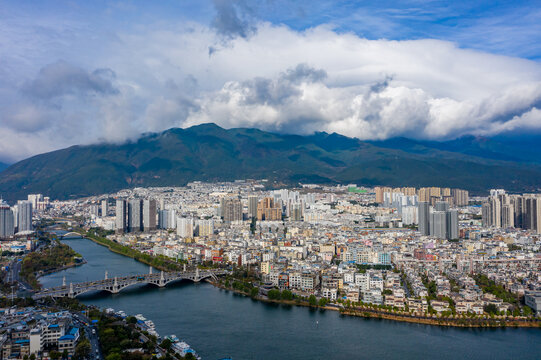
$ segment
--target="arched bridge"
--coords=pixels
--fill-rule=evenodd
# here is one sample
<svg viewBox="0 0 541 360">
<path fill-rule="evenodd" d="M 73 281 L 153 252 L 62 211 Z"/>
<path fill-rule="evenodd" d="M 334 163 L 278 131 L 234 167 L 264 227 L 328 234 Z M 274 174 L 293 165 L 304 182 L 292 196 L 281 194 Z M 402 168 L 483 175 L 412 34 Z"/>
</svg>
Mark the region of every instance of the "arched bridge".
<svg viewBox="0 0 541 360">
<path fill-rule="evenodd" d="M 111 293 L 117 293 L 123 289 L 136 284 L 152 284 L 159 287 L 163 287 L 172 282 L 183 280 L 189 280 L 197 282 L 207 278 L 214 278 L 229 273 L 225 270 L 203 270 L 195 269 L 195 270 L 176 272 L 161 272 L 157 274 L 152 273 L 139 275 L 132 275 L 124 277 L 120 277 L 108 278 L 106 271 L 105 280 L 100 280 L 78 283 L 71 283 L 68 285 L 64 282 L 62 286 L 42 290 L 34 294 L 33 298 L 38 299 L 48 297 L 68 297 L 72 298 L 90 291 L 107 291 Z"/>
<path fill-rule="evenodd" d="M 62 239 L 70 239 L 79 238 L 83 237 L 83 235 L 79 233 L 75 232 L 69 232 L 59 236 Z"/>
</svg>

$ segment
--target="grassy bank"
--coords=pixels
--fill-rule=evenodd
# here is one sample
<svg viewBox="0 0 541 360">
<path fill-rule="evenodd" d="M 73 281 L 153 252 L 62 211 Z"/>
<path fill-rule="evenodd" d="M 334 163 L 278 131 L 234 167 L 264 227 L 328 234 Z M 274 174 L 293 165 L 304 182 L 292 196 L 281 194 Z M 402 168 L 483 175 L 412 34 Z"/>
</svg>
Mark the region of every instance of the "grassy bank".
<svg viewBox="0 0 541 360">
<path fill-rule="evenodd" d="M 57 242 L 53 242 L 46 248 L 38 252 L 33 252 L 26 255 L 22 261 L 20 275 L 33 289 L 40 289 L 41 287 L 38 280 L 39 276 L 58 271 L 81 264 L 81 262 L 76 259 L 82 259 L 81 255 L 76 252 L 67 245 Z"/>
<path fill-rule="evenodd" d="M 340 313 L 345 315 L 369 318 L 384 319 L 396 321 L 415 323 L 430 325 L 453 327 L 481 328 L 492 327 L 528 327 L 541 328 L 541 323 L 539 320 L 524 318 L 493 318 L 489 316 L 485 318 L 469 318 L 465 317 L 455 318 L 439 317 L 417 316 L 409 314 L 399 313 L 392 313 L 371 309 L 348 308 L 350 309 L 341 309 Z"/>
</svg>

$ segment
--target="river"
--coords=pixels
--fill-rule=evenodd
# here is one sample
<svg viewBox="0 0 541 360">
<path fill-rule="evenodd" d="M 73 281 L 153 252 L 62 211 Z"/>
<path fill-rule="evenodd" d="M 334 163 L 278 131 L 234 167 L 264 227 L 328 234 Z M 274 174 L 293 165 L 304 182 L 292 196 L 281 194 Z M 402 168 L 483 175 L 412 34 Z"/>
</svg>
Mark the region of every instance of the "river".
<svg viewBox="0 0 541 360">
<path fill-rule="evenodd" d="M 207 283 L 182 282 L 161 289 L 149 286 L 132 287 L 113 295 L 104 292 L 79 297 L 82 302 L 104 308 L 113 308 L 134 315 L 140 313 L 152 320 L 161 336 L 174 334 L 187 342 L 205 359 L 213 360 L 228 356 L 235 360 L 248 359 L 458 359 L 541 359 L 541 329 L 514 328 L 500 329 L 472 329 L 450 328 L 344 316 L 335 311 L 311 310 L 307 308 L 263 303 L 216 288 Z M 106 270 L 110 276 L 146 273 L 150 267 L 131 259 L 111 252 L 106 248 L 86 239 L 71 239 L 63 241 L 85 257 L 87 264 L 42 277 L 40 281 L 46 287 L 61 285 L 65 275 L 67 283 L 103 279 Z"/>
</svg>

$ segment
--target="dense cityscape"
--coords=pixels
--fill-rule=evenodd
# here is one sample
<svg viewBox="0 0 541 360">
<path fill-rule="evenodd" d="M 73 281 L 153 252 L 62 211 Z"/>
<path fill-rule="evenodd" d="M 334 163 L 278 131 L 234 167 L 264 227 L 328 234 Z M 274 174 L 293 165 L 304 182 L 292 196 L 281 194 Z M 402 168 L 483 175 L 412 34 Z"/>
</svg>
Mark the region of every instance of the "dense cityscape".
<svg viewBox="0 0 541 360">
<path fill-rule="evenodd" d="M 353 314 L 355 306 L 397 315 L 396 320 L 409 321 L 413 318 L 447 320 L 445 324 L 468 326 L 464 319 L 498 319 L 504 324 L 509 321 L 538 321 L 541 314 L 541 237 L 541 196 L 508 194 L 503 189 L 491 190 L 489 197 L 470 197 L 466 190 L 433 187 L 421 188 L 358 187 L 354 184 L 343 186 L 304 185 L 290 189 L 267 190 L 267 181 L 239 181 L 227 183 L 192 182 L 185 187 L 137 188 L 77 200 L 57 201 L 36 193 L 10 207 L 4 202 L 0 208 L 0 230 L 3 254 L 25 254 L 40 247 L 33 225 L 48 221 L 63 221 L 69 229 L 87 234 L 100 234 L 108 240 L 154 258 L 164 258 L 183 266 L 249 270 L 250 278 L 222 281 L 212 281 L 216 286 L 236 288 L 241 294 L 249 290 L 252 297 L 280 301 L 296 300 Z M 72 326 L 77 320 L 55 325 L 70 314 L 42 319 L 39 312 L 23 311 L 24 316 L 39 319 L 33 326 L 20 327 L 20 313 L 5 309 L 5 321 L 19 327 L 5 327 L 2 349 L 4 357 L 39 355 L 54 344 L 61 353 L 65 348 L 70 356 L 74 354 L 80 328 Z M 9 264 L 4 263 L 4 282 L 9 283 Z M 51 327 L 59 329 L 57 335 L 50 335 Z M 238 284 L 249 281 L 248 290 Z M 38 332 L 43 339 L 34 344 Z"/>
<path fill-rule="evenodd" d="M 541 360 L 541 40 L 541 13 L 538 1 L 505 1 L 197 0 L 126 1 L 122 0 L 0 0 L 0 351 L 0 360 L 201 360 L 350 359 Z"/>
</svg>

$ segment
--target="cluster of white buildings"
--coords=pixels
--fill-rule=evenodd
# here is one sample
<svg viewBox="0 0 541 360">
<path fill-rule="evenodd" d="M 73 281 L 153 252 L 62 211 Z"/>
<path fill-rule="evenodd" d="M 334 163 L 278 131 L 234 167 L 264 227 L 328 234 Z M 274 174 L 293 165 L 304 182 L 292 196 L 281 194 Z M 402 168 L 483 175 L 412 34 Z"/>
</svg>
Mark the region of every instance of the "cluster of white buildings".
<svg viewBox="0 0 541 360">
<path fill-rule="evenodd" d="M 257 269 L 265 282 L 282 289 L 289 289 L 303 296 L 311 294 L 329 298 L 380 304 L 409 309 L 447 311 L 442 297 L 450 298 L 461 307 L 455 308 L 479 313 L 479 305 L 498 301 L 458 280 L 481 273 L 486 274 L 511 291 L 524 295 L 541 289 L 538 264 L 541 243 L 539 236 L 531 230 L 489 228 L 481 226 L 481 206 L 468 206 L 468 194 L 464 190 L 437 188 L 366 189 L 353 186 L 332 186 L 307 185 L 294 189 L 266 190 L 268 184 L 264 181 L 239 181 L 230 183 L 209 183 L 195 182 L 181 188 L 137 188 L 71 202 L 54 202 L 50 211 L 85 218 L 86 225 L 112 230 L 109 238 L 146 253 L 165 256 L 194 263 L 230 263 Z M 428 291 L 420 275 L 429 276 L 428 281 L 435 281 L 441 291 L 437 299 L 427 299 Z M 456 282 L 459 286 L 449 287 L 446 282 Z M 510 271 L 509 262 L 518 265 Z M 497 304 L 503 311 L 507 304 Z M 399 269 L 404 275 L 395 273 Z"/>
</svg>

